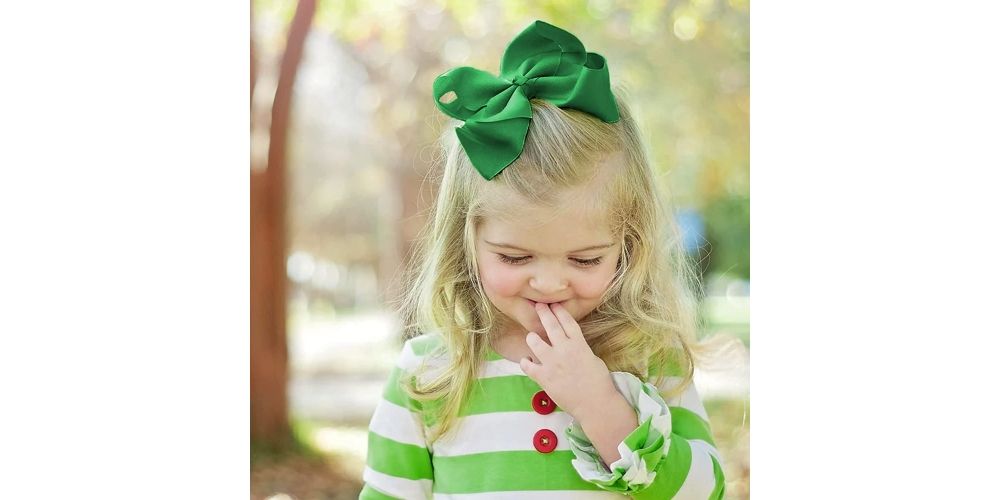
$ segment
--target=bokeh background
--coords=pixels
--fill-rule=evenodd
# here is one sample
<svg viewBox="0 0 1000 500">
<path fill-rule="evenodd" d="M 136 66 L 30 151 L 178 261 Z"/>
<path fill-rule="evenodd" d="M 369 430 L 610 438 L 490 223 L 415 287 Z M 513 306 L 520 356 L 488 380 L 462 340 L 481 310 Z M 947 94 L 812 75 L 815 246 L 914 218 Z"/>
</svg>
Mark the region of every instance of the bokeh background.
<svg viewBox="0 0 1000 500">
<path fill-rule="evenodd" d="M 505 44 L 532 21 L 539 18 L 577 34 L 588 48 L 608 58 L 613 82 L 626 86 L 683 230 L 686 249 L 702 275 L 702 335 L 731 334 L 749 348 L 749 30 L 747 0 L 533 1 L 406 0 L 382 1 L 251 0 L 251 494 L 254 499 L 357 499 L 366 451 L 366 428 L 400 345 L 399 324 L 390 307 L 399 292 L 399 276 L 434 194 L 426 173 L 438 167 L 436 142 L 447 123 L 432 101 L 431 83 L 437 75 L 455 66 L 468 65 L 496 72 Z M 744 357 L 741 362 L 701 368 L 694 379 L 704 399 L 725 464 L 728 498 L 748 498 L 749 430 L 748 366 Z"/>
</svg>

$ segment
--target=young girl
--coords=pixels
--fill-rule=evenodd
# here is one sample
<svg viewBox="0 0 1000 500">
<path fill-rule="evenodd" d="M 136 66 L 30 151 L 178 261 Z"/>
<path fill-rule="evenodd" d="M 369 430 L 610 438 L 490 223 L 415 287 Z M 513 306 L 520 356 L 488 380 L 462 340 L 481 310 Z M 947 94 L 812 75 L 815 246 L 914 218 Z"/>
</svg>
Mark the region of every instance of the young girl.
<svg viewBox="0 0 1000 500">
<path fill-rule="evenodd" d="M 438 77 L 434 84 L 435 99 L 441 111 L 463 122 L 447 154 L 431 225 L 424 232 L 402 308 L 407 340 L 369 427 L 369 450 L 361 498 L 613 499 L 628 495 L 637 499 L 722 499 L 725 481 L 705 410 L 691 381 L 697 347 L 689 268 L 682 254 L 676 228 L 660 197 L 639 130 L 625 103 L 611 90 L 608 69 L 602 56 L 587 52 L 576 36 L 538 20 L 508 44 L 498 76 L 471 68 L 457 68 Z"/>
</svg>

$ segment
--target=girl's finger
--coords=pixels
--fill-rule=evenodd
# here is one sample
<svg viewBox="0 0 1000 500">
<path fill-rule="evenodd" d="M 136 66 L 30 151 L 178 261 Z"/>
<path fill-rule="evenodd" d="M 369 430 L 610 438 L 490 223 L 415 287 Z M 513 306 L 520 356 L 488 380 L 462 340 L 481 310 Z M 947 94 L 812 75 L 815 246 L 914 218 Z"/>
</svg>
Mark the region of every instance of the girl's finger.
<svg viewBox="0 0 1000 500">
<path fill-rule="evenodd" d="M 553 304 L 551 309 L 553 314 L 559 321 L 563 331 L 564 331 L 568 338 L 582 339 L 583 335 L 579 325 L 565 307 L 560 304 Z"/>
<path fill-rule="evenodd" d="M 520 366 L 522 370 L 528 376 L 534 380 L 538 375 L 538 370 L 541 365 L 533 362 L 526 357 L 520 359 Z"/>
<path fill-rule="evenodd" d="M 526 342 L 530 350 L 534 353 L 537 360 L 542 364 L 546 364 L 552 349 L 552 347 L 547 343 L 535 332 L 529 332 L 526 337 Z"/>
<path fill-rule="evenodd" d="M 536 303 L 535 308 L 552 344 L 557 345 L 568 338 L 558 320 L 548 305 L 540 303 Z"/>
</svg>

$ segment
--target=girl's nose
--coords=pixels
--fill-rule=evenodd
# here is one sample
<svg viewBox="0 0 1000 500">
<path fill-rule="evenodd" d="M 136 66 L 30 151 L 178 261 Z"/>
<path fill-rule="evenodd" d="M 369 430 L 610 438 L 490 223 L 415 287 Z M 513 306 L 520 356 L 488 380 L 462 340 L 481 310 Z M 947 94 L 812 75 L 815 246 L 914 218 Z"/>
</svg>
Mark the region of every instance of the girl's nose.
<svg viewBox="0 0 1000 500">
<path fill-rule="evenodd" d="M 567 287 L 567 283 L 557 273 L 547 272 L 541 272 L 532 277 L 530 281 L 531 287 L 538 291 L 540 295 L 548 297 L 563 290 Z"/>
</svg>

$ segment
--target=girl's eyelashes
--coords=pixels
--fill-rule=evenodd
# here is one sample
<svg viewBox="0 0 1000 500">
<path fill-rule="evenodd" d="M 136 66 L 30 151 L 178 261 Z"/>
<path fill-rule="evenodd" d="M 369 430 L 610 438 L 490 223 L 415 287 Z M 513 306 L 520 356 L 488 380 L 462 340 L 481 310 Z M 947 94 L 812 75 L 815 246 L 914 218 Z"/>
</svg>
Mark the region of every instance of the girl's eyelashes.
<svg viewBox="0 0 1000 500">
<path fill-rule="evenodd" d="M 529 258 L 527 256 L 517 257 L 513 257 L 498 253 L 497 255 L 500 260 L 505 263 L 510 264 L 518 264 L 523 262 Z"/>
<path fill-rule="evenodd" d="M 576 262 L 588 267 L 599 265 L 602 260 L 602 257 L 597 257 L 592 259 L 571 259 Z"/>
<path fill-rule="evenodd" d="M 508 264 L 519 264 L 528 260 L 530 256 L 513 257 L 503 254 L 496 254 L 501 261 Z M 603 257 L 597 257 L 592 259 L 570 259 L 581 265 L 587 267 L 595 266 L 601 263 Z"/>
</svg>

